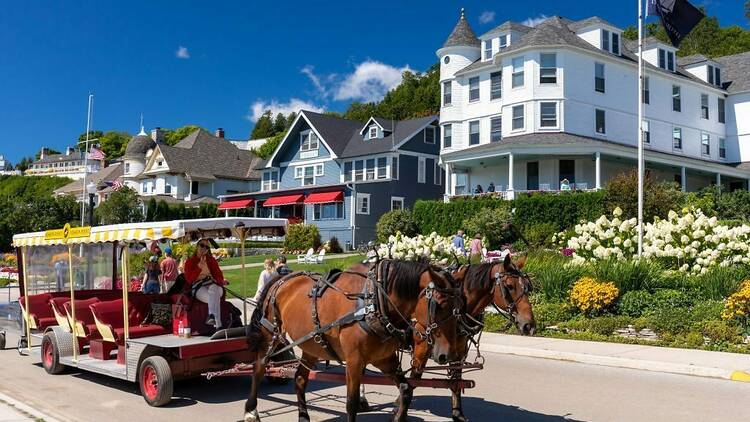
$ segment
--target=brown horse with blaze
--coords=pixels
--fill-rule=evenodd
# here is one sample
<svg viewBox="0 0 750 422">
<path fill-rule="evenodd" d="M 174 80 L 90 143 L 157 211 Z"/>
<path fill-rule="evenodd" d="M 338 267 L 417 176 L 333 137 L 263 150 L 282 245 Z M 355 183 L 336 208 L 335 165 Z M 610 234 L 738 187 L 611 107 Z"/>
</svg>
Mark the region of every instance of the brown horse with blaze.
<svg viewBox="0 0 750 422">
<path fill-rule="evenodd" d="M 271 350 L 276 350 L 286 334 L 303 351 L 295 377 L 300 421 L 309 421 L 305 393 L 310 370 L 318 360 L 338 360 L 346 362 L 347 414 L 349 421 L 354 421 L 359 407 L 361 377 L 366 366 L 372 364 L 395 383 L 400 393 L 396 405 L 394 420 L 405 421 L 413 390 L 402 372 L 397 350 L 411 340 L 412 332 L 429 345 L 424 352 L 440 361 L 446 362 L 462 359 L 466 352 L 464 339 L 459 335 L 458 316 L 462 303 L 460 290 L 449 275 L 425 263 L 383 260 L 365 272 L 361 268 L 342 271 L 334 282 L 322 281 L 307 273 L 295 273 L 272 281 L 265 287 L 252 318 L 249 342 L 258 352 L 251 390 L 245 406 L 245 421 L 258 421 L 257 400 L 258 388 L 265 371 L 267 356 Z M 325 294 L 317 294 L 323 283 Z"/>
<path fill-rule="evenodd" d="M 453 277 L 461 286 L 465 300 L 465 306 L 463 310 L 459 330 L 466 346 L 461 359 L 463 362 L 469 349 L 469 342 L 475 342 L 474 338 L 483 328 L 483 316 L 485 308 L 491 305 L 504 314 L 514 323 L 522 335 L 534 335 L 536 326 L 532 306 L 529 300 L 529 295 L 532 291 L 531 279 L 522 270 L 525 263 L 525 256 L 514 263 L 508 253 L 502 262 L 463 265 L 453 272 Z M 430 355 L 428 345 L 415 335 L 415 344 L 413 360 L 415 377 L 420 377 Z M 452 419 L 457 422 L 466 421 L 462 408 L 460 388 L 452 388 Z M 461 370 L 449 370 L 450 377 L 461 378 Z"/>
</svg>

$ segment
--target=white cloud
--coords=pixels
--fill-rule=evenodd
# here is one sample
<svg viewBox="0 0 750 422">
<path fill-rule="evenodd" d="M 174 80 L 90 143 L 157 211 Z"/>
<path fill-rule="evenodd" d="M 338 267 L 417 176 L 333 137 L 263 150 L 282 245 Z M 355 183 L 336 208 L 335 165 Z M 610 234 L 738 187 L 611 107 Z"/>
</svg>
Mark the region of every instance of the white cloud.
<svg viewBox="0 0 750 422">
<path fill-rule="evenodd" d="M 190 54 L 188 48 L 183 46 L 179 46 L 178 49 L 175 54 L 176 57 L 182 59 L 188 59 L 190 58 Z"/>
<path fill-rule="evenodd" d="M 547 15 L 542 14 L 535 17 L 530 17 L 523 21 L 522 24 L 530 27 L 534 27 L 538 25 L 542 22 L 549 18 L 548 17 Z"/>
<path fill-rule="evenodd" d="M 332 91 L 334 100 L 359 100 L 368 102 L 380 100 L 388 91 L 398 86 L 402 80 L 402 72 L 411 70 L 408 65 L 401 68 L 394 67 L 377 61 L 367 60 L 357 65 L 353 73 L 349 74 L 341 81 L 336 83 Z"/>
<path fill-rule="evenodd" d="M 324 109 L 310 102 L 296 98 L 292 98 L 286 102 L 280 102 L 274 99 L 269 101 L 259 100 L 253 103 L 250 108 L 247 118 L 255 123 L 263 114 L 266 110 L 271 110 L 273 116 L 280 112 L 286 115 L 292 112 L 298 113 L 301 109 L 317 112 L 323 112 Z"/>
<path fill-rule="evenodd" d="M 494 21 L 496 16 L 496 12 L 492 11 L 483 11 L 479 17 L 479 23 L 482 24 L 486 24 Z"/>
<path fill-rule="evenodd" d="M 327 94 L 327 90 L 319 76 L 314 73 L 314 66 L 310 65 L 306 65 L 299 71 L 306 75 L 311 81 L 317 90 L 321 95 L 326 96 Z"/>
</svg>

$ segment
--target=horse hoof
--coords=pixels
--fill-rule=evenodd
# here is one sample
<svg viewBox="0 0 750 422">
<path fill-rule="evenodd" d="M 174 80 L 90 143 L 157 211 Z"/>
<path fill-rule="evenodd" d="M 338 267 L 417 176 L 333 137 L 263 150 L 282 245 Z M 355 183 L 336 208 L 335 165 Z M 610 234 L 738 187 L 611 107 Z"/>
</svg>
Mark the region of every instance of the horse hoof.
<svg viewBox="0 0 750 422">
<path fill-rule="evenodd" d="M 360 397 L 359 402 L 358 409 L 358 413 L 361 412 L 369 412 L 370 410 L 370 406 L 368 400 L 364 397 Z"/>
<path fill-rule="evenodd" d="M 452 418 L 453 422 L 468 422 L 468 419 L 463 415 L 461 411 L 455 410 L 452 413 Z"/>
<path fill-rule="evenodd" d="M 257 410 L 253 410 L 249 412 L 245 412 L 244 418 L 244 422 L 259 422 L 260 418 L 259 414 Z"/>
</svg>

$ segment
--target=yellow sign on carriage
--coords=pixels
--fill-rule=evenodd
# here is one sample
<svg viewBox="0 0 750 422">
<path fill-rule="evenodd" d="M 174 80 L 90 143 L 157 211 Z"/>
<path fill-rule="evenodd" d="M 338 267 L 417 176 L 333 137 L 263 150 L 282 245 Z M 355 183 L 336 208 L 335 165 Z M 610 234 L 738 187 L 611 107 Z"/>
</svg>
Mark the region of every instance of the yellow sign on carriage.
<svg viewBox="0 0 750 422">
<path fill-rule="evenodd" d="M 62 240 L 65 244 L 69 239 L 80 238 L 85 238 L 90 236 L 91 231 L 91 227 L 87 226 L 81 227 L 71 227 L 70 224 L 66 224 L 62 229 L 49 230 L 45 231 L 45 240 Z"/>
</svg>

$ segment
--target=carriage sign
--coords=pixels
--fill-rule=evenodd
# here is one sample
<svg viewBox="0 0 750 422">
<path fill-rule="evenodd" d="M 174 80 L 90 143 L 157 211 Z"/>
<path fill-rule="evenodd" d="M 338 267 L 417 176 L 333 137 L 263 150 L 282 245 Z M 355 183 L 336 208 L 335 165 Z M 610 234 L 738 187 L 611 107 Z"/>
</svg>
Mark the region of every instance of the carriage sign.
<svg viewBox="0 0 750 422">
<path fill-rule="evenodd" d="M 89 237 L 91 228 L 89 226 L 79 227 L 71 227 L 70 224 L 66 224 L 62 229 L 49 230 L 45 231 L 45 240 L 62 240 L 65 244 L 69 239 L 78 238 L 82 238 Z"/>
</svg>

